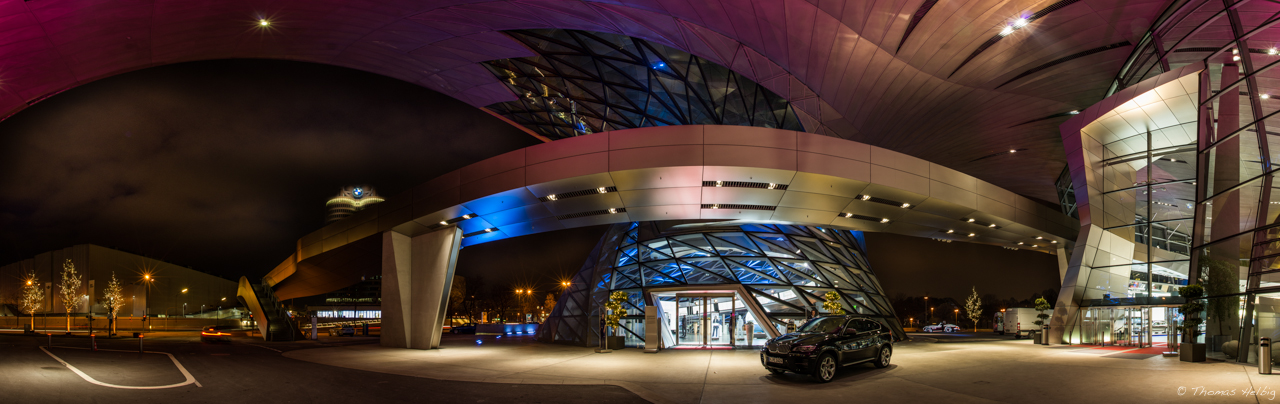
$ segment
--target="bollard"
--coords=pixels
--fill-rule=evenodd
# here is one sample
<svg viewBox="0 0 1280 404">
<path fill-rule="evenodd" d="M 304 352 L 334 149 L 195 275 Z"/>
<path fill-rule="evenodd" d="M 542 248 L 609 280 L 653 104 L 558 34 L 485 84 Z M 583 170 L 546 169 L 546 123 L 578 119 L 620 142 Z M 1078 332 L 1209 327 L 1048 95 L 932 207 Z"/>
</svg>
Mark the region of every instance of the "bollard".
<svg viewBox="0 0 1280 404">
<path fill-rule="evenodd" d="M 52 348 L 52 333 L 47 333 L 48 339 L 48 347 L 51 348 Z"/>
<path fill-rule="evenodd" d="M 91 346 L 93 351 L 97 351 L 96 342 L 96 335 L 91 333 L 90 335 L 91 337 Z"/>
<path fill-rule="evenodd" d="M 1262 337 L 1259 344 L 1258 361 L 1259 374 L 1271 374 L 1271 345 L 1270 347 L 1271 339 L 1268 337 Z"/>
<path fill-rule="evenodd" d="M 140 334 L 138 335 L 139 347 L 139 353 L 143 353 L 143 341 L 144 335 Z"/>
</svg>

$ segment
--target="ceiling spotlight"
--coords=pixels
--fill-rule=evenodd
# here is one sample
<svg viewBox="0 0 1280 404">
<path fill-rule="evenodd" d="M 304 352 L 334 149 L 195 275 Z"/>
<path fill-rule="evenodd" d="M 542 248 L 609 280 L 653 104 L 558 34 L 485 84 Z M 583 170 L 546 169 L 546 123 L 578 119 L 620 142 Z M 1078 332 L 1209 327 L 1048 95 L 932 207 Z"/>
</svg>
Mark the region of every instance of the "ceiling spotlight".
<svg viewBox="0 0 1280 404">
<path fill-rule="evenodd" d="M 862 195 L 860 198 L 861 200 L 866 201 L 870 199 L 871 197 L 868 195 Z"/>
<path fill-rule="evenodd" d="M 261 19 L 258 21 L 258 25 L 261 27 L 269 27 L 271 23 L 267 20 L 265 19 Z"/>
<path fill-rule="evenodd" d="M 1025 243 L 1021 242 L 1018 242 L 1017 245 L 1022 245 Z"/>
<path fill-rule="evenodd" d="M 854 214 L 850 213 L 846 213 L 845 212 L 844 217 L 849 218 Z"/>
<path fill-rule="evenodd" d="M 716 187 L 721 187 L 723 186 L 723 182 L 721 181 L 716 181 Z"/>
<path fill-rule="evenodd" d="M 1268 55 L 1275 55 L 1280 54 L 1280 50 L 1274 47 L 1271 48 L 1267 50 L 1267 52 Z"/>
<path fill-rule="evenodd" d="M 1239 50 L 1235 48 L 1232 49 L 1232 53 L 1233 55 L 1237 55 L 1239 54 Z"/>
<path fill-rule="evenodd" d="M 976 221 L 974 220 L 976 219 L 970 218 L 966 221 L 969 223 L 972 223 Z"/>
<path fill-rule="evenodd" d="M 1041 240 L 1044 238 L 1041 236 L 1037 236 L 1036 238 L 1037 240 Z"/>
<path fill-rule="evenodd" d="M 970 233 L 969 232 L 968 237 L 975 237 L 976 234 L 974 233 Z"/>
<path fill-rule="evenodd" d="M 1029 21 L 1025 18 L 1017 18 L 1019 19 L 1015 20 L 1012 26 L 1016 29 L 1016 28 L 1020 28 L 1024 27 L 1029 24 Z"/>
<path fill-rule="evenodd" d="M 904 203 L 900 206 L 903 208 L 909 208 L 911 205 L 908 203 Z"/>
<path fill-rule="evenodd" d="M 1079 112 L 1078 110 L 1072 110 L 1067 113 L 1071 115 L 1075 115 L 1079 114 Z"/>
<path fill-rule="evenodd" d="M 440 223 L 439 221 L 440 225 L 447 225 L 449 224 L 445 221 L 441 221 Z"/>
<path fill-rule="evenodd" d="M 953 234 L 954 232 L 954 230 L 950 230 L 950 229 L 945 233 L 949 234 Z"/>
<path fill-rule="evenodd" d="M 472 216 L 468 214 L 466 214 L 462 216 L 464 220 L 465 219 L 469 219 L 473 217 Z"/>
<path fill-rule="evenodd" d="M 1052 240 L 1051 243 L 1056 244 L 1057 242 L 1056 240 Z"/>
<path fill-rule="evenodd" d="M 769 183 L 767 189 L 771 189 L 771 190 L 776 188 L 776 184 L 772 183 Z"/>
<path fill-rule="evenodd" d="M 491 232 L 494 230 L 491 228 L 486 228 L 485 231 L 487 233 Z"/>
<path fill-rule="evenodd" d="M 712 209 L 718 209 L 718 204 L 714 204 L 713 206 L 712 204 Z"/>
<path fill-rule="evenodd" d="M 1040 246 L 1036 245 L 1032 245 L 1033 248 L 1037 248 Z"/>
<path fill-rule="evenodd" d="M 546 199 L 550 201 L 554 201 L 558 199 L 557 198 L 555 194 L 551 194 L 546 197 Z"/>
<path fill-rule="evenodd" d="M 610 208 L 609 211 L 610 214 L 614 214 L 618 212 L 617 211 L 616 208 Z"/>
<path fill-rule="evenodd" d="M 993 228 L 997 227 L 995 226 L 997 225 L 993 223 L 991 224 L 987 227 Z"/>
<path fill-rule="evenodd" d="M 1262 99 L 1268 99 L 1270 98 L 1269 94 L 1261 94 L 1260 97 Z"/>
<path fill-rule="evenodd" d="M 1014 30 L 1015 29 L 1011 26 L 1005 26 L 998 34 L 1002 37 L 1010 35 Z"/>
<path fill-rule="evenodd" d="M 1013 149 L 1009 150 L 1009 153 L 1016 153 L 1017 150 Z"/>
<path fill-rule="evenodd" d="M 607 193 L 607 189 L 604 187 L 601 187 L 597 188 L 597 191 L 602 194 L 605 193 Z"/>
<path fill-rule="evenodd" d="M 887 223 L 891 220 L 887 218 L 882 218 L 880 221 L 880 223 Z"/>
</svg>

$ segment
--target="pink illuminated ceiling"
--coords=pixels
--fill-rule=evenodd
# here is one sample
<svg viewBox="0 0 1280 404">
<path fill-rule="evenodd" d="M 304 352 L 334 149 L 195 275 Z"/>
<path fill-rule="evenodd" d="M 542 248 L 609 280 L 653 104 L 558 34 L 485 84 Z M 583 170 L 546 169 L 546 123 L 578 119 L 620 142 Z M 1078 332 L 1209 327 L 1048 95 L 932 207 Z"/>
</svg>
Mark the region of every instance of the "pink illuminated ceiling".
<svg viewBox="0 0 1280 404">
<path fill-rule="evenodd" d="M 225 58 L 275 58 L 331 64 L 383 74 L 427 87 L 480 107 L 514 98 L 478 61 L 531 55 L 529 51 L 499 32 L 514 29 L 560 28 L 626 34 L 682 49 L 731 68 L 792 100 L 808 130 L 889 148 L 963 171 L 1018 193 L 1055 201 L 1053 182 L 1066 163 L 1057 126 L 1066 118 L 1041 119 L 1097 103 L 1132 49 L 1163 7 L 1166 1 L 1007 1 L 985 0 L 924 1 L 682 0 L 620 1 L 529 0 L 525 1 L 282 0 L 274 1 L 176 0 L 0 0 L 0 117 L 10 115 L 46 97 L 93 80 L 146 67 L 186 61 Z M 1048 9 L 1053 10 L 997 42 L 988 44 L 1011 20 Z M 903 42 L 904 33 L 924 4 L 928 10 Z M 1013 148 L 1020 152 L 977 160 Z M 272 22 L 266 29 L 257 26 L 260 17 Z M 1084 51 L 1087 55 L 1052 63 Z"/>
</svg>

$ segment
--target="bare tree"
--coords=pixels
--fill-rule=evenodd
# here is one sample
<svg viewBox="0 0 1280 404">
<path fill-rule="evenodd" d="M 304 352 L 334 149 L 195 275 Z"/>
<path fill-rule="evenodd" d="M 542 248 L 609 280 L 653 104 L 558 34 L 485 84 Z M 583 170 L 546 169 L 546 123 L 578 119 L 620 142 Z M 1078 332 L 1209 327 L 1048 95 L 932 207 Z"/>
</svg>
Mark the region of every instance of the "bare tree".
<svg viewBox="0 0 1280 404">
<path fill-rule="evenodd" d="M 78 276 L 74 265 L 69 258 L 64 263 L 61 275 L 62 279 L 59 285 L 60 289 L 59 293 L 63 300 L 64 308 L 66 312 L 66 332 L 70 332 L 71 319 L 70 315 L 79 305 L 80 288 L 82 283 L 82 277 Z"/>
<path fill-rule="evenodd" d="M 976 287 L 974 287 L 971 295 L 966 299 L 965 306 L 966 315 L 974 324 L 974 331 L 976 331 L 978 327 L 978 322 L 982 316 L 983 310 L 982 306 L 983 306 L 982 300 L 976 291 Z"/>
<path fill-rule="evenodd" d="M 44 297 L 44 292 L 40 285 L 37 277 L 33 273 L 28 276 L 25 286 L 23 284 L 20 308 L 21 311 L 27 313 L 31 318 L 31 327 L 34 331 L 34 313 L 38 310 L 42 308 L 42 304 Z"/>
<path fill-rule="evenodd" d="M 110 332 L 113 336 L 116 332 L 116 319 L 119 311 L 122 307 L 124 303 L 123 293 L 123 289 L 113 272 L 109 283 L 103 291 L 101 302 L 107 310 L 110 328 Z"/>
</svg>

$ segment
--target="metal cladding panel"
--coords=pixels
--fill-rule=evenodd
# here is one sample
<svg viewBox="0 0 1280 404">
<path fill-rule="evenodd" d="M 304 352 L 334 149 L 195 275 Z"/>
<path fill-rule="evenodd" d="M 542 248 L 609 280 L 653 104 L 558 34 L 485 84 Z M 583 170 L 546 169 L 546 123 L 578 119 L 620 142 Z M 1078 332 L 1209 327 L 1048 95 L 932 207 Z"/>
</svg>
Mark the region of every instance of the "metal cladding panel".
<svg viewBox="0 0 1280 404">
<path fill-rule="evenodd" d="M 837 217 L 830 222 L 830 225 L 846 229 L 862 231 L 881 231 L 888 226 L 882 223 L 851 218 Z"/>
<path fill-rule="evenodd" d="M 410 221 L 413 219 L 412 209 L 408 206 L 389 212 L 380 212 L 377 224 L 379 233 L 389 230 L 402 223 Z"/>
<path fill-rule="evenodd" d="M 878 198 L 881 198 L 898 202 L 903 202 L 915 205 L 927 199 L 928 190 L 922 193 L 915 192 L 914 190 L 904 190 L 899 188 L 895 188 L 877 183 L 873 183 L 863 190 L 863 194 Z"/>
<path fill-rule="evenodd" d="M 657 206 L 674 204 L 679 205 L 695 205 L 703 203 L 702 187 L 659 188 L 621 191 L 620 196 L 626 207 L 630 208 L 634 207 Z"/>
<path fill-rule="evenodd" d="M 789 184 L 788 191 L 794 191 L 832 195 L 841 196 L 855 196 L 861 194 L 866 189 L 869 184 L 868 182 L 834 176 L 801 172 L 797 172 L 791 184 Z"/>
<path fill-rule="evenodd" d="M 483 216 L 485 220 L 494 225 L 499 227 L 554 216 L 546 208 L 543 204 L 534 204 L 496 212 L 489 213 Z"/>
<path fill-rule="evenodd" d="M 930 200 L 921 202 L 921 204 L 928 204 L 929 201 L 938 200 L 944 201 L 951 205 L 956 205 L 967 208 L 971 210 L 976 208 L 978 195 L 970 191 L 942 182 L 935 180 L 930 180 Z M 942 207 L 935 203 L 932 206 Z"/>
<path fill-rule="evenodd" d="M 584 190 L 594 189 L 602 187 L 616 186 L 613 178 L 608 171 L 603 171 L 598 173 L 534 184 L 531 183 L 525 187 L 538 198 L 546 197 L 553 194 L 559 194 Z"/>
<path fill-rule="evenodd" d="M 611 192 L 603 194 L 594 194 L 559 200 L 543 202 L 542 205 L 555 215 L 563 215 L 584 212 L 624 207 L 623 201 L 618 192 Z"/>
<path fill-rule="evenodd" d="M 783 170 L 766 168 L 731 166 L 708 166 L 703 168 L 703 181 L 736 181 L 781 184 L 790 184 L 796 173 L 794 170 Z"/>
<path fill-rule="evenodd" d="M 627 212 L 631 220 L 636 221 L 645 221 L 678 220 L 700 217 L 700 205 L 662 205 L 660 206 L 637 207 L 633 208 L 629 207 Z"/>
<path fill-rule="evenodd" d="M 804 152 L 798 152 L 797 161 L 797 171 L 801 172 L 834 176 L 858 180 L 866 182 L 871 180 L 871 167 L 870 163 L 823 154 Z"/>
<path fill-rule="evenodd" d="M 538 198 L 521 185 L 504 191 L 480 198 L 472 200 L 463 204 L 468 211 L 463 213 L 472 213 L 480 215 L 486 215 L 490 213 L 512 209 L 513 208 L 537 204 L 539 203 Z"/>
<path fill-rule="evenodd" d="M 704 139 L 703 135 L 704 125 L 680 125 L 674 126 L 647 127 L 617 131 L 605 132 L 609 138 L 609 150 L 615 150 L 668 146 L 675 145 L 702 145 Z"/>
<path fill-rule="evenodd" d="M 422 198 L 415 197 L 415 201 L 413 204 L 413 215 L 415 218 L 430 214 L 440 210 L 451 206 L 455 206 L 463 202 L 460 198 L 460 188 L 449 188 L 441 191 L 433 195 Z"/>
<path fill-rule="evenodd" d="M 951 203 L 948 201 L 937 198 L 931 198 L 915 205 L 914 210 L 920 212 L 924 212 L 941 217 L 952 219 L 966 217 L 975 211 L 973 208 L 961 205 Z"/>
<path fill-rule="evenodd" d="M 557 180 L 585 176 L 608 171 L 609 163 L 609 156 L 607 152 L 599 152 L 568 157 L 544 162 L 532 165 L 526 168 L 525 179 L 525 184 L 539 184 Z"/>
<path fill-rule="evenodd" d="M 563 229 L 564 227 L 560 222 L 553 217 L 545 217 L 526 222 L 516 223 L 500 226 L 501 231 L 513 237 L 543 232 Z"/>
<path fill-rule="evenodd" d="M 693 166 L 701 167 L 704 163 L 703 155 L 705 146 L 699 145 L 675 145 L 671 146 L 657 146 L 629 149 L 615 150 L 609 151 L 609 171 L 618 171 L 649 168 L 664 167 Z"/>
<path fill-rule="evenodd" d="M 839 138 L 808 133 L 798 133 L 796 139 L 796 150 L 803 152 L 828 155 L 869 163 L 871 146 L 864 143 L 846 141 Z"/>
<path fill-rule="evenodd" d="M 787 130 L 727 125 L 709 125 L 704 127 L 704 143 L 708 145 L 722 145 L 753 146 L 778 149 L 795 150 L 796 146 L 797 132 Z"/>
<path fill-rule="evenodd" d="M 708 219 L 746 220 L 757 221 L 770 221 L 775 211 L 763 210 L 729 209 L 701 209 L 701 219 Z"/>
<path fill-rule="evenodd" d="M 607 132 L 564 139 L 532 146 L 524 149 L 526 154 L 525 163 L 531 166 L 548 161 L 589 154 L 607 152 L 609 144 L 609 136 Z"/>
<path fill-rule="evenodd" d="M 660 188 L 701 187 L 703 179 L 703 166 L 686 166 L 684 167 L 669 167 L 615 171 L 610 173 L 619 191 Z"/>
<path fill-rule="evenodd" d="M 463 183 L 460 187 L 460 191 L 459 196 L 462 201 L 467 201 L 510 190 L 517 188 L 523 189 L 525 185 L 525 169 L 522 167 L 479 179 L 475 181 Z"/>
<path fill-rule="evenodd" d="M 887 167 L 876 165 L 871 165 L 871 172 L 872 184 L 879 184 L 884 189 L 902 190 L 921 195 L 927 195 L 929 191 L 929 179 L 925 177 Z"/>
<path fill-rule="evenodd" d="M 413 188 L 412 194 L 412 198 L 414 202 L 420 201 L 428 198 L 439 199 L 441 193 L 451 189 L 454 194 L 453 197 L 456 198 L 457 189 L 461 184 L 459 171 L 456 170 L 430 180 L 420 185 Z M 449 198 L 449 195 L 444 196 Z"/>
<path fill-rule="evenodd" d="M 560 220 L 561 224 L 566 228 L 582 227 L 605 224 L 622 223 L 631 221 L 627 212 L 621 213 L 589 216 L 577 218 Z"/>
<path fill-rule="evenodd" d="M 794 191 L 788 190 L 777 205 L 781 206 L 814 209 L 828 211 L 834 211 L 839 212 L 852 201 L 855 200 L 851 197 L 846 197 Z"/>
<path fill-rule="evenodd" d="M 707 166 L 739 166 L 749 164 L 753 166 L 783 170 L 795 171 L 797 167 L 796 154 L 795 150 L 750 146 L 722 145 L 705 145 L 705 160 Z"/>
<path fill-rule="evenodd" d="M 450 206 L 433 213 L 415 218 L 414 222 L 427 227 L 432 227 L 440 225 L 439 222 L 458 218 L 466 214 L 474 213 L 460 205 Z"/>
<path fill-rule="evenodd" d="M 871 163 L 875 165 L 886 167 L 924 177 L 930 176 L 930 162 L 918 158 L 894 151 L 878 147 L 871 146 Z"/>
<path fill-rule="evenodd" d="M 789 194 L 789 191 L 763 189 L 745 188 L 715 187 L 703 187 L 701 190 L 701 201 L 705 204 L 739 204 L 769 206 L 778 206 L 784 198 L 784 194 Z"/>
<path fill-rule="evenodd" d="M 837 216 L 839 212 L 810 209 L 806 209 L 783 207 L 778 207 L 774 212 L 771 220 L 807 224 L 812 224 L 823 225 L 831 223 Z"/>
</svg>

